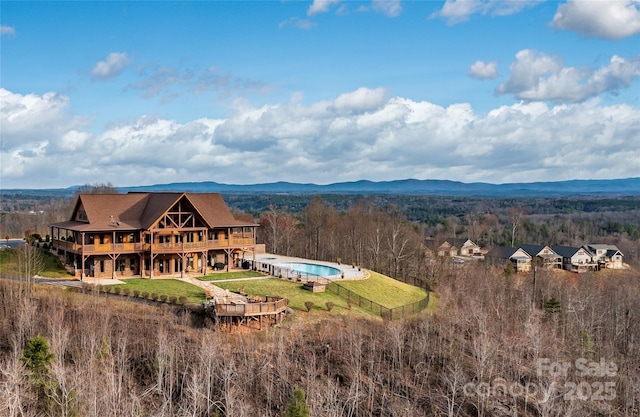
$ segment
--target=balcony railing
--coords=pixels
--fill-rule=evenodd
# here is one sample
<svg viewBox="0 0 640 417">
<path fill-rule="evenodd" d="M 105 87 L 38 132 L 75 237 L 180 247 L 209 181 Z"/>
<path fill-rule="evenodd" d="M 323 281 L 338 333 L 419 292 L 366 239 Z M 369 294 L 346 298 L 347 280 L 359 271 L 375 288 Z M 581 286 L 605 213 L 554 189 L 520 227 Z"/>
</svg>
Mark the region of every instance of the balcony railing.
<svg viewBox="0 0 640 417">
<path fill-rule="evenodd" d="M 130 253 L 147 252 L 151 250 L 156 253 L 174 253 L 186 251 L 203 250 L 210 250 L 240 247 L 249 247 L 255 245 L 254 238 L 234 238 L 233 236 L 228 239 L 216 239 L 198 242 L 182 242 L 156 243 L 152 244 L 139 242 L 133 243 L 126 243 L 84 244 L 84 254 Z M 77 253 L 83 252 L 83 246 L 79 243 L 68 241 L 53 239 L 52 243 L 52 247 L 60 250 Z"/>
</svg>

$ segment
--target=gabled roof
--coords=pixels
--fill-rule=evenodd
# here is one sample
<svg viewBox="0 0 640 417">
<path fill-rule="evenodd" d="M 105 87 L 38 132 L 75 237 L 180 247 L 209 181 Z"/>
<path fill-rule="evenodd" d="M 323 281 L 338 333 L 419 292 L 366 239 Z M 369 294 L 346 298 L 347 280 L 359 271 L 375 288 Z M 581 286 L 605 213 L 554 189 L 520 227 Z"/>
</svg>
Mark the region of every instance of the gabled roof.
<svg viewBox="0 0 640 417">
<path fill-rule="evenodd" d="M 461 248 L 466 245 L 474 246 L 478 246 L 477 244 L 469 239 L 463 238 L 456 238 L 452 239 L 446 239 L 446 241 L 455 246 L 459 248 Z"/>
<path fill-rule="evenodd" d="M 607 256 L 610 257 L 618 253 L 624 256 L 621 251 L 616 247 L 618 246 L 607 244 L 590 244 L 588 245 L 584 245 L 584 247 L 588 250 L 592 252 L 599 250 L 606 250 Z"/>
<path fill-rule="evenodd" d="M 538 256 L 545 258 L 546 257 L 555 256 L 559 256 L 553 249 L 547 246 L 543 245 L 524 244 L 519 246 L 521 248 L 533 257 Z M 542 252 L 547 249 L 555 253 L 552 254 L 546 254 Z"/>
<path fill-rule="evenodd" d="M 486 257 L 504 259 L 511 259 L 512 257 L 517 258 L 522 258 L 519 256 L 517 256 L 518 252 L 524 255 L 523 258 L 531 258 L 531 256 L 525 251 L 520 248 L 516 247 L 495 246 L 484 256 Z"/>
<path fill-rule="evenodd" d="M 129 193 L 127 194 L 84 194 L 79 196 L 70 221 L 52 224 L 53 226 L 81 231 L 112 231 L 116 226 L 118 230 L 132 230 L 147 229 L 183 198 L 189 201 L 205 222 L 210 228 L 221 227 L 256 227 L 256 223 L 236 220 L 224 201 L 221 195 L 216 193 L 191 194 L 185 193 Z M 75 221 L 78 212 L 82 208 L 85 212 L 89 222 Z"/>
<path fill-rule="evenodd" d="M 479 246 L 469 239 L 459 238 L 445 238 L 433 239 L 429 238 L 425 240 L 425 244 L 428 248 L 435 249 L 441 249 L 449 247 L 453 247 L 457 249 L 463 248 L 468 241 L 471 246 Z"/>
<path fill-rule="evenodd" d="M 552 246 L 551 249 L 557 253 L 559 255 L 566 258 L 570 258 L 572 257 L 581 250 L 585 250 L 586 253 L 590 255 L 590 253 L 583 248 L 581 247 L 558 246 L 557 246 Z"/>
</svg>

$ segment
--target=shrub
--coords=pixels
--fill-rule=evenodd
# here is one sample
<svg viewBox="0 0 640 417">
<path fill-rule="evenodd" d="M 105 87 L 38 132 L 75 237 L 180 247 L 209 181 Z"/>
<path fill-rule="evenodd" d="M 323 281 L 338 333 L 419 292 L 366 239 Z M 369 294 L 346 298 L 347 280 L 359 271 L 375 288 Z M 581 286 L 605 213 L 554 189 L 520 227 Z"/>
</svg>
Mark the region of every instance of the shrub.
<svg viewBox="0 0 640 417">
<path fill-rule="evenodd" d="M 166 302 L 168 297 L 166 294 L 161 294 L 159 298 L 161 302 Z"/>
<path fill-rule="evenodd" d="M 177 298 L 178 300 L 177 296 L 170 296 L 169 298 L 169 302 L 173 304 L 176 304 L 177 302 Z"/>
<path fill-rule="evenodd" d="M 131 292 L 130 288 L 126 288 L 126 286 L 123 290 L 123 294 L 127 296 L 129 296 Z"/>
<path fill-rule="evenodd" d="M 121 295 L 122 289 L 121 287 L 120 287 L 115 287 L 114 289 L 114 293 L 119 295 L 120 293 Z"/>
<path fill-rule="evenodd" d="M 151 295 L 151 299 L 155 301 L 156 300 L 157 300 L 159 296 L 158 293 L 154 292 Z"/>
<path fill-rule="evenodd" d="M 148 299 L 149 297 L 149 292 L 145 291 L 141 293 L 141 297 L 145 299 Z"/>
<path fill-rule="evenodd" d="M 328 301 L 327 300 L 326 305 L 328 311 L 332 311 L 333 307 L 334 307 L 334 303 L 332 301 Z"/>
<path fill-rule="evenodd" d="M 187 303 L 187 297 L 185 296 L 180 296 L 179 299 L 180 304 L 184 304 L 183 305 Z"/>
<path fill-rule="evenodd" d="M 313 309 L 314 305 L 314 303 L 310 301 L 306 301 L 308 302 L 305 302 L 305 307 L 307 310 L 307 312 L 309 312 Z"/>
<path fill-rule="evenodd" d="M 310 417 L 310 411 L 306 403 L 306 396 L 305 391 L 301 388 L 296 388 L 293 393 L 292 398 L 286 409 L 286 417 Z"/>
<path fill-rule="evenodd" d="M 102 292 L 106 293 L 110 293 L 112 291 L 112 287 L 109 285 L 103 285 L 102 288 Z"/>
<path fill-rule="evenodd" d="M 137 298 L 140 296 L 140 291 L 136 289 L 133 292 L 133 296 Z"/>
</svg>

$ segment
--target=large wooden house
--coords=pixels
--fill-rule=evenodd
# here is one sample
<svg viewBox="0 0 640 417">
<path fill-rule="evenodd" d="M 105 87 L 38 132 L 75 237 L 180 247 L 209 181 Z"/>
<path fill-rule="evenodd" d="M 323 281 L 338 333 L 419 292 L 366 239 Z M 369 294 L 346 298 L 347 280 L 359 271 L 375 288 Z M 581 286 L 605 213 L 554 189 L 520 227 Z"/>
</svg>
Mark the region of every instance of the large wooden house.
<svg viewBox="0 0 640 417">
<path fill-rule="evenodd" d="M 70 220 L 50 225 L 52 241 L 51 248 L 68 265 L 73 266 L 78 276 L 107 277 L 113 278 L 132 276 L 154 277 L 163 275 L 182 276 L 186 273 L 197 273 L 206 274 L 209 270 L 226 267 L 243 262 L 246 253 L 255 251 L 257 223 L 237 220 L 230 211 L 219 193 L 130 193 L 125 194 L 92 194 L 80 195 L 75 204 Z"/>
</svg>

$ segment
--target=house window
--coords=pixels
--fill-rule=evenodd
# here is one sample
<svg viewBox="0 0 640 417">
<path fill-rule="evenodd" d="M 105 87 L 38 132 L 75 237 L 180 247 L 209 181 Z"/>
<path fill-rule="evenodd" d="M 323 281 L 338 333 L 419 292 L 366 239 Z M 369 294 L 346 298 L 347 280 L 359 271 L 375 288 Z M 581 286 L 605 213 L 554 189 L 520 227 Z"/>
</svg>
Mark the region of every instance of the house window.
<svg viewBox="0 0 640 417">
<path fill-rule="evenodd" d="M 120 272 L 124 272 L 126 264 L 126 263 L 125 259 L 120 259 L 122 260 L 118 260 L 118 269 Z"/>
<path fill-rule="evenodd" d="M 88 238 L 88 244 L 93 245 L 94 243 L 94 235 L 89 235 Z"/>
<path fill-rule="evenodd" d="M 194 238 L 193 233 L 187 233 L 187 242 L 192 243 Z"/>
<path fill-rule="evenodd" d="M 119 234 L 117 237 L 117 242 L 119 243 L 123 243 L 124 239 L 124 238 L 122 234 Z"/>
<path fill-rule="evenodd" d="M 100 234 L 102 235 L 99 235 L 99 242 L 100 244 L 104 244 L 104 235 Z"/>
<path fill-rule="evenodd" d="M 136 264 L 135 259 L 130 259 L 130 269 L 131 271 L 135 271 L 136 268 Z"/>
<path fill-rule="evenodd" d="M 99 265 L 100 272 L 103 273 L 105 272 L 104 264 L 104 260 L 100 260 Z"/>
</svg>

